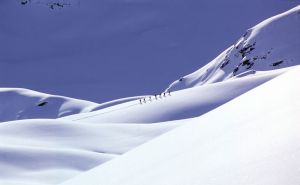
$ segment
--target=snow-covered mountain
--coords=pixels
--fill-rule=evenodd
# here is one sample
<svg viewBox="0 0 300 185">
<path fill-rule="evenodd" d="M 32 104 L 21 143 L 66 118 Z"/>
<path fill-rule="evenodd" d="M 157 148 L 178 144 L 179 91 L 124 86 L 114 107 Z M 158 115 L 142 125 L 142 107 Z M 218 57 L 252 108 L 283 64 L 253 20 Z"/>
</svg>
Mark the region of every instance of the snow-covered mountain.
<svg viewBox="0 0 300 185">
<path fill-rule="evenodd" d="M 40 98 L 31 98 L 30 103 L 23 103 L 18 100 L 22 105 L 13 110 L 10 106 L 16 105 L 8 102 L 2 105 L 2 115 L 8 118 L 0 117 L 1 121 L 7 121 L 16 119 L 33 118 L 56 118 L 80 112 L 91 112 L 84 115 L 84 121 L 109 122 L 124 122 L 128 123 L 133 122 L 139 123 L 144 122 L 154 122 L 167 121 L 192 117 L 199 116 L 253 88 L 275 77 L 284 71 L 286 67 L 293 66 L 299 64 L 298 58 L 300 58 L 300 21 L 299 6 L 288 11 L 270 18 L 262 22 L 250 29 L 233 45 L 228 48 L 215 59 L 200 69 L 193 73 L 181 78 L 170 85 L 166 91 L 174 91 L 199 86 L 205 84 L 212 84 L 201 88 L 197 88 L 189 90 L 171 93 L 177 96 L 166 96 L 169 98 L 157 98 L 164 101 L 148 101 L 156 98 L 152 96 L 146 96 L 147 106 L 139 106 L 138 99 L 144 96 L 125 98 L 101 104 L 86 105 L 67 106 L 57 102 L 67 102 L 64 100 L 51 100 L 50 104 L 44 107 L 42 113 L 37 105 Z M 3 97 L 9 102 L 15 96 L 7 97 L 4 93 Z M 78 114 L 65 119 L 72 120 L 77 120 Z M 215 82 L 227 81 L 228 80 L 237 79 L 220 84 Z M 136 113 L 143 116 L 129 116 Z M 245 76 L 249 76 L 246 78 L 240 78 Z M 233 88 L 235 91 L 231 92 Z M 17 92 L 14 94 L 21 94 Z"/>
<path fill-rule="evenodd" d="M 0 185 L 52 185 L 61 183 L 65 185 L 100 184 L 110 185 L 119 184 L 129 185 L 152 184 L 186 184 L 195 185 L 200 183 L 213 185 L 226 184 L 264 185 L 269 184 L 279 185 L 286 184 L 296 185 L 300 184 L 299 173 L 299 113 L 300 41 L 300 5 L 288 11 L 266 20 L 249 30 L 239 41 L 201 69 L 176 81 L 167 89 L 165 95 L 129 97 L 100 104 L 22 89 L 5 88 L 0 90 L 1 107 L 0 111 L 8 111 L 0 114 L 2 120 L 25 119 L 0 123 Z M 59 118 L 57 119 L 27 119 L 28 118 Z"/>
<path fill-rule="evenodd" d="M 220 0 L 205 0 L 199 1 L 191 0 L 50 0 L 0 0 L 0 87 L 14 87 L 30 89 L 37 91 L 82 99 L 100 103 L 114 99 L 145 94 L 154 94 L 162 91 L 171 81 L 204 65 L 227 47 L 249 27 L 264 19 L 296 6 L 298 1 L 266 0 L 252 0 L 250 4 L 245 0 L 232 0 L 228 1 Z M 55 3 L 66 4 L 61 7 Z M 249 12 L 245 13 L 245 4 Z M 53 4 L 55 9 L 50 9 Z M 256 11 L 250 14 L 250 10 Z"/>
<path fill-rule="evenodd" d="M 223 52 L 212 61 L 205 66 L 198 70 L 177 80 L 170 85 L 166 90 L 177 90 L 206 84 L 213 83 L 244 76 L 254 74 L 258 71 L 263 71 L 276 69 L 290 66 L 299 65 L 300 52 L 300 15 L 299 6 L 298 6 L 288 11 L 270 18 L 247 30 L 243 36 L 238 41 Z"/>
</svg>

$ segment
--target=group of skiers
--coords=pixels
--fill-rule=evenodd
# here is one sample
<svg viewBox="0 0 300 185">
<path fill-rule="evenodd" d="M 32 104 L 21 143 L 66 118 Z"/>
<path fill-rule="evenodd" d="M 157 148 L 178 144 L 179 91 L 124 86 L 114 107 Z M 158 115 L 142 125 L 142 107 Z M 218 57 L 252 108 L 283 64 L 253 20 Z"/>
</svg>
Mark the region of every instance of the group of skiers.
<svg viewBox="0 0 300 185">
<path fill-rule="evenodd" d="M 164 97 L 171 96 L 171 91 L 167 90 L 169 91 L 163 92 L 160 94 L 155 94 L 154 97 L 153 101 L 154 99 L 157 100 L 158 100 L 159 97 L 160 99 Z M 145 102 L 150 101 L 151 103 L 152 99 L 153 96 L 148 96 L 150 97 L 145 97 L 141 99 L 139 99 L 140 104 L 147 103 Z"/>
</svg>

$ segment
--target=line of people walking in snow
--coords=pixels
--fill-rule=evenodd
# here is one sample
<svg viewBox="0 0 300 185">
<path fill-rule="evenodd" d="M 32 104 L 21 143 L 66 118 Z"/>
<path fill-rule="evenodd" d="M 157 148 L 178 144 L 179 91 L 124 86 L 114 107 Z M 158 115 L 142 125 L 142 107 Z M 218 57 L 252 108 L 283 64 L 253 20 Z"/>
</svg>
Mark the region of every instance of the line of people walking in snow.
<svg viewBox="0 0 300 185">
<path fill-rule="evenodd" d="M 163 92 L 160 94 L 156 94 L 154 95 L 154 99 L 152 100 L 158 100 L 159 98 L 162 99 L 163 97 L 167 97 L 168 96 L 166 95 L 171 96 L 171 91 L 167 90 L 169 91 Z M 147 101 L 150 101 L 151 103 L 152 99 L 153 96 L 148 96 L 150 97 L 145 97 L 141 99 L 139 99 L 140 104 L 147 103 Z"/>
</svg>

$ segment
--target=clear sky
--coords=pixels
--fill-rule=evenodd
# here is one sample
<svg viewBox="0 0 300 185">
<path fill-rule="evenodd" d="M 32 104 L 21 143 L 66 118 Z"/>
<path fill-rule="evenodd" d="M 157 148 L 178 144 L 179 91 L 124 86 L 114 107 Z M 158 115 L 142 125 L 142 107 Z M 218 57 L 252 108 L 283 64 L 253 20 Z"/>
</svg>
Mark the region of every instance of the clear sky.
<svg viewBox="0 0 300 185">
<path fill-rule="evenodd" d="M 0 87 L 22 87 L 44 92 L 51 93 L 100 102 L 130 96 L 158 93 L 165 89 L 170 83 L 184 75 L 192 72 L 203 66 L 236 41 L 249 28 L 263 20 L 300 4 L 299 0 L 157 0 L 59 0 L 67 4 L 62 8 L 51 9 L 49 3 L 55 3 L 55 0 L 34 0 L 23 6 L 19 0 L 0 0 Z"/>
</svg>

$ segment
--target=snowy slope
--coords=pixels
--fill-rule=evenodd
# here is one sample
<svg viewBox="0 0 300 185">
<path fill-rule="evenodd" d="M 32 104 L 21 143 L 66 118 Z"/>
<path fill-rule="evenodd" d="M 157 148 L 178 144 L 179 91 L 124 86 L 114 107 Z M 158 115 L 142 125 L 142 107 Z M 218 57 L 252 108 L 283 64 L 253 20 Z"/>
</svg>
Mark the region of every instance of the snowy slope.
<svg viewBox="0 0 300 185">
<path fill-rule="evenodd" d="M 149 123 L 183 119 L 199 116 L 231 100 L 253 88 L 289 70 L 289 68 L 284 68 L 284 69 L 262 72 L 258 72 L 250 76 L 239 78 L 229 81 L 221 82 L 173 92 L 169 95 L 167 92 L 166 96 L 157 97 L 156 100 L 154 96 L 146 97 L 146 103 L 142 102 L 142 105 L 138 100 L 130 101 L 96 111 L 73 115 L 61 118 L 63 120 L 79 122 L 110 123 Z"/>
<path fill-rule="evenodd" d="M 89 111 L 98 106 L 98 104 L 87 101 L 70 98 L 65 97 L 46 94 L 30 90 L 17 88 L 0 88 L 0 122 L 7 121 L 24 119 L 37 118 L 56 118 L 73 114 Z"/>
<path fill-rule="evenodd" d="M 125 98 L 103 103 L 99 105 L 95 104 L 91 106 L 86 102 L 80 105 L 72 105 L 65 100 L 59 100 L 60 98 L 43 107 L 37 107 L 38 101 L 42 97 L 30 98 L 24 98 L 33 96 L 29 95 L 23 96 L 24 100 L 14 99 L 19 103 L 3 103 L 0 108 L 0 119 L 3 121 L 28 118 L 55 118 L 81 112 L 95 111 L 84 116 L 80 115 L 80 120 L 96 122 L 124 122 L 128 123 L 133 122 L 137 123 L 166 121 L 187 118 L 200 115 L 224 103 L 274 77 L 280 73 L 272 72 L 277 69 L 298 64 L 300 45 L 300 17 L 300 5 L 286 12 L 268 19 L 248 30 L 246 34 L 233 46 L 226 50 L 214 60 L 199 70 L 173 83 L 168 89 L 172 91 L 207 84 L 212 84 L 212 85 L 194 89 L 187 92 L 175 92 L 167 98 L 158 99 L 164 101 L 153 101 L 139 106 L 138 99 L 142 96 L 136 97 Z M 2 99 L 9 100 L 16 97 L 15 95 L 7 95 L 2 93 Z M 78 120 L 77 115 L 66 118 L 68 120 Z M 217 82 L 227 81 L 229 79 L 237 79 L 223 83 L 213 84 Z M 249 78 L 240 78 L 251 75 Z M 264 71 L 272 70 L 270 73 Z"/>
<path fill-rule="evenodd" d="M 244 76 L 255 73 L 255 71 L 263 71 L 276 69 L 295 65 L 299 65 L 300 52 L 300 5 L 288 11 L 270 18 L 247 30 L 247 32 L 233 45 L 228 48 L 212 61 L 200 69 L 188 75 L 181 78 L 170 85 L 166 90 L 177 90 L 222 81 L 240 76 Z"/>
<path fill-rule="evenodd" d="M 165 96 L 157 97 L 151 96 L 151 102 L 149 99 L 150 95 L 124 98 L 100 104 L 93 103 L 88 101 L 74 99 L 61 96 L 57 96 L 46 94 L 24 89 L 12 88 L 0 88 L 0 122 L 36 118 L 61 118 L 65 120 L 102 123 L 149 123 L 183 119 L 198 116 L 207 112 L 223 104 L 257 86 L 289 70 L 289 68 L 285 68 L 277 70 L 264 72 L 258 72 L 250 76 L 235 79 L 230 81 L 222 82 L 174 92 Z M 146 103 L 140 103 L 139 99 L 146 97 Z"/>
<path fill-rule="evenodd" d="M 108 185 L 154 185 L 163 185 L 167 184 L 178 185 L 186 184 L 193 185 L 205 184 L 216 185 L 230 184 L 235 185 L 281 185 L 285 184 L 294 185 L 300 184 L 300 127 L 299 122 L 300 108 L 300 68 L 298 67 L 293 70 L 274 79 L 254 89 L 218 108 L 200 117 L 190 120 L 190 124 L 182 126 L 151 141 L 116 159 L 106 163 L 61 185 L 80 185 L 84 184 L 95 185 L 103 184 Z"/>
<path fill-rule="evenodd" d="M 147 120 L 149 121 L 173 119 L 178 113 L 178 116 L 188 117 L 188 112 L 195 114 L 189 116 L 196 116 L 198 109 L 202 107 L 203 111 L 207 111 L 213 109 L 218 100 L 223 103 L 229 98 L 235 97 L 240 93 L 255 87 L 264 82 L 292 69 L 291 68 L 275 71 L 265 72 L 260 74 L 224 82 L 198 87 L 187 89 L 172 93 L 171 95 L 158 100 L 140 105 L 136 99 L 134 102 L 141 110 L 120 109 L 122 110 L 111 116 L 111 120 L 114 116 L 122 122 L 113 124 L 104 122 L 104 118 L 97 111 L 89 113 L 83 113 L 59 119 L 47 120 L 42 119 L 4 122 L 0 124 L 0 140 L 4 142 L 0 146 L 0 171 L 6 171 L 0 175 L 0 184 L 7 185 L 11 183 L 15 185 L 32 184 L 36 183 L 41 184 L 55 184 L 60 183 L 79 174 L 118 156 L 164 133 L 181 125 L 192 124 L 199 118 L 190 118 L 183 120 L 145 124 Z M 106 109 L 113 109 L 132 103 L 132 102 L 122 104 L 113 106 Z M 130 122 L 126 123 L 129 119 L 139 119 L 143 121 L 134 123 Z M 199 101 L 194 99 L 201 93 L 203 97 Z M 158 107 L 167 111 L 162 113 L 158 111 Z M 87 114 L 93 117 L 86 118 Z M 75 122 L 69 120 L 76 118 Z M 152 107 L 156 102 L 156 106 Z M 190 110 L 185 112 L 182 110 Z M 98 116 L 94 116 L 96 112 Z"/>
<path fill-rule="evenodd" d="M 57 184 L 116 157 L 159 135 L 184 123 L 185 122 L 171 122 L 155 124 L 104 124 L 76 123 L 57 120 L 38 119 L 34 120 L 26 120 L 6 122 L 0 124 L 0 185 L 13 185 L 53 184 Z"/>
</svg>

